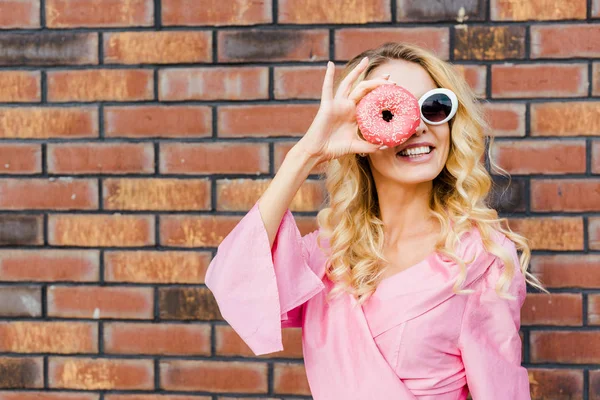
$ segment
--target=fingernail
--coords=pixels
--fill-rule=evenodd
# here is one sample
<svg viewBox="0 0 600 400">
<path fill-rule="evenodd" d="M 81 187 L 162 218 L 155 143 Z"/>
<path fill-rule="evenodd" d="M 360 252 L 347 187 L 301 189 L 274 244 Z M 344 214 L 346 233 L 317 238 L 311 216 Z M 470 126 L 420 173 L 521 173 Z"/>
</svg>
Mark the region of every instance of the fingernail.
<svg viewBox="0 0 600 400">
<path fill-rule="evenodd" d="M 365 56 L 361 61 L 362 62 L 368 60 L 368 57 Z"/>
<path fill-rule="evenodd" d="M 383 150 L 388 148 L 388 146 L 384 145 L 380 147 L 379 150 Z"/>
<path fill-rule="evenodd" d="M 384 74 L 383 77 L 383 79 L 389 79 L 390 78 L 390 74 Z"/>
<path fill-rule="evenodd" d="M 332 62 L 330 61 L 327 62 L 327 67 L 330 67 L 332 64 Z"/>
</svg>

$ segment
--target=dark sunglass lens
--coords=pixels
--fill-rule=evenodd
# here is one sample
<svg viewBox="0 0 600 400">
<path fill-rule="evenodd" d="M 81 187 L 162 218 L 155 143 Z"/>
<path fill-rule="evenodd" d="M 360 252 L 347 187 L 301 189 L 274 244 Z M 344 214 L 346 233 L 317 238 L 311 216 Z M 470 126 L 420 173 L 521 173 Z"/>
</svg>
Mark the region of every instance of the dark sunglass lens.
<svg viewBox="0 0 600 400">
<path fill-rule="evenodd" d="M 423 102 L 421 109 L 423 116 L 430 121 L 435 122 L 439 122 L 443 120 L 450 114 L 452 107 L 452 102 L 450 98 L 446 95 L 441 93 L 437 93 L 430 96 Z"/>
</svg>

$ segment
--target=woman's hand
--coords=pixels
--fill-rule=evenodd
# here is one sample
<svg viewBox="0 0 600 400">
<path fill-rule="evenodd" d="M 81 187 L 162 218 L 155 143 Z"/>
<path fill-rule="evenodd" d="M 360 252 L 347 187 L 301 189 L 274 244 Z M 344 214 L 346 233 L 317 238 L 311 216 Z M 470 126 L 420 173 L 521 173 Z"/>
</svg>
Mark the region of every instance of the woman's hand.
<svg viewBox="0 0 600 400">
<path fill-rule="evenodd" d="M 369 64 L 366 56 L 341 82 L 334 97 L 333 92 L 334 72 L 335 68 L 333 62 L 328 62 L 322 89 L 321 103 L 317 114 L 307 132 L 296 145 L 311 156 L 323 161 L 328 161 L 352 153 L 372 153 L 381 148 L 382 144 L 373 144 L 360 138 L 358 134 L 358 126 L 356 120 L 356 106 L 363 96 L 380 85 L 385 84 L 396 84 L 389 80 L 389 75 L 382 77 L 362 81 L 350 92 L 352 85 Z"/>
</svg>

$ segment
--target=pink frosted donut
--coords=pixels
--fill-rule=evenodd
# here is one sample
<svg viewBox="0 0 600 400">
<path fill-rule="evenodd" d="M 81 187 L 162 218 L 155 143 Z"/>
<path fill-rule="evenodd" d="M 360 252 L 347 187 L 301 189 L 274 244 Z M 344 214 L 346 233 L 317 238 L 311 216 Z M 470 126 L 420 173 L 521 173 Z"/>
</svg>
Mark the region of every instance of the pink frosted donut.
<svg viewBox="0 0 600 400">
<path fill-rule="evenodd" d="M 367 94 L 359 101 L 356 111 L 356 117 L 359 128 L 366 141 L 376 144 L 383 144 L 389 147 L 393 147 L 403 143 L 415 132 L 420 122 L 420 116 L 418 100 L 407 90 L 397 85 L 381 85 Z"/>
</svg>

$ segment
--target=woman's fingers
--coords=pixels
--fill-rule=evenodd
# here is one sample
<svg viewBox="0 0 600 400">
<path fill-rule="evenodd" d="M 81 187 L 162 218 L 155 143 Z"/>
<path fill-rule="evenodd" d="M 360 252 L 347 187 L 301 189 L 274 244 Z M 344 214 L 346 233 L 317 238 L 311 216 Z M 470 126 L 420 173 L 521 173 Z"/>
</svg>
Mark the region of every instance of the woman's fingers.
<svg viewBox="0 0 600 400">
<path fill-rule="evenodd" d="M 357 103 L 369 92 L 381 85 L 390 84 L 395 85 L 396 83 L 383 78 L 377 78 L 379 79 L 374 79 L 363 81 L 357 85 L 355 89 L 350 93 L 349 98 L 351 100 L 355 103 Z"/>
<path fill-rule="evenodd" d="M 381 144 L 375 144 L 371 143 L 359 138 L 358 138 L 350 144 L 350 151 L 353 153 L 373 153 L 379 150 L 383 150 L 381 147 L 388 148 Z"/>
<path fill-rule="evenodd" d="M 322 88 L 322 93 L 321 98 L 325 101 L 329 101 L 333 99 L 333 85 L 335 69 L 334 62 L 328 61 L 324 80 Z"/>
<path fill-rule="evenodd" d="M 355 82 L 358 77 L 364 70 L 368 65 L 368 58 L 364 57 L 346 77 L 342 81 L 339 86 L 337 90 L 336 97 L 340 97 L 344 96 L 344 97 L 351 85 Z"/>
</svg>

